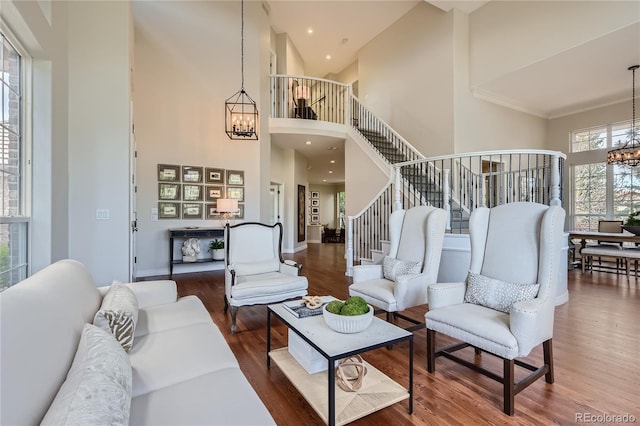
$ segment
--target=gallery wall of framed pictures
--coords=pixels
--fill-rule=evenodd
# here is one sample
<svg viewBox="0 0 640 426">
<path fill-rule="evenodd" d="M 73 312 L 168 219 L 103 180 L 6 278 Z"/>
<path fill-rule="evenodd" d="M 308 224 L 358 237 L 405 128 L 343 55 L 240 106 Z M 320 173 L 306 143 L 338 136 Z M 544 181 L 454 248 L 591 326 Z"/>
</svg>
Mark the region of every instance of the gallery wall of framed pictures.
<svg viewBox="0 0 640 426">
<path fill-rule="evenodd" d="M 191 220 L 196 219 L 219 220 L 224 218 L 217 211 L 217 200 L 221 198 L 234 198 L 238 200 L 239 212 L 232 218 L 237 219 L 244 219 L 245 204 L 244 171 L 209 167 L 165 164 L 158 164 L 157 169 L 158 191 L 158 219 L 180 219 Z"/>
<path fill-rule="evenodd" d="M 309 224 L 320 224 L 320 197 L 318 191 L 310 191 L 309 194 L 310 199 L 309 208 Z"/>
</svg>

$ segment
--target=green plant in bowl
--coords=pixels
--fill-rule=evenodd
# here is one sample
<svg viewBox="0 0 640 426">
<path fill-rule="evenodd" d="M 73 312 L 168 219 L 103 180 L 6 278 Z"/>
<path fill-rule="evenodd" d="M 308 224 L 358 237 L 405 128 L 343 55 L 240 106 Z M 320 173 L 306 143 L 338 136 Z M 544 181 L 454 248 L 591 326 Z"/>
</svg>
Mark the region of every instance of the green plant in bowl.
<svg viewBox="0 0 640 426">
<path fill-rule="evenodd" d="M 640 235 L 640 211 L 636 211 L 631 213 L 628 217 L 624 225 L 623 224 L 623 229 L 624 229 L 636 235 Z"/>
</svg>

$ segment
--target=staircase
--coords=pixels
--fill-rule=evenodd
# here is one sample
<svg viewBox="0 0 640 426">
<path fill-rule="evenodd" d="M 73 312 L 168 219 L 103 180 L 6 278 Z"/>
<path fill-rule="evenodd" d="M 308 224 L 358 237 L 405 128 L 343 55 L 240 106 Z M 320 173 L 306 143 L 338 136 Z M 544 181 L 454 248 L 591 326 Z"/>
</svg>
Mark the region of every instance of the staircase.
<svg viewBox="0 0 640 426">
<path fill-rule="evenodd" d="M 359 138 L 363 149 L 369 146 L 372 156 L 388 164 L 392 172 L 388 183 L 366 207 L 356 215 L 348 217 L 346 246 L 347 275 L 351 275 L 354 263 L 367 262 L 379 263 L 388 251 L 388 218 L 393 210 L 421 205 L 430 205 L 445 209 L 448 214 L 448 233 L 463 234 L 468 232 L 470 214 L 477 207 L 490 207 L 511 202 L 528 201 L 551 205 L 560 203 L 563 197 L 564 154 L 555 151 L 529 150 L 491 151 L 450 155 L 426 158 L 392 128 L 360 103 L 353 94 L 350 86 L 328 80 L 294 76 L 275 75 L 271 81 L 272 97 L 271 118 L 291 118 L 295 84 L 310 87 L 311 101 L 324 100 L 315 107 L 319 121 L 326 121 L 351 127 L 354 138 Z"/>
</svg>

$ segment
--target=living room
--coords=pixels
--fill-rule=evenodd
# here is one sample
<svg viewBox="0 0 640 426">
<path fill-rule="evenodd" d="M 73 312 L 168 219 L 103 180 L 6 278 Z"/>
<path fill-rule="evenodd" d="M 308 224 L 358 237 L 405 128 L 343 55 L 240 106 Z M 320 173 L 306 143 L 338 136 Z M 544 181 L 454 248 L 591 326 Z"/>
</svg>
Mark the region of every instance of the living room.
<svg viewBox="0 0 640 426">
<path fill-rule="evenodd" d="M 276 181 L 285 189 L 282 220 L 285 226 L 284 250 L 290 256 L 305 254 L 310 242 L 296 240 L 296 186 L 316 189 L 307 178 L 307 160 L 296 151 L 279 147 L 270 133 L 269 57 L 272 51 L 278 52 L 278 74 L 304 75 L 304 65 L 287 35 L 274 31 L 261 2 L 245 2 L 245 68 L 247 89 L 257 100 L 261 116 L 259 141 L 230 141 L 224 133 L 224 100 L 240 87 L 239 2 L 69 2 L 3 1 L 0 8 L 3 26 L 31 57 L 33 86 L 31 92 L 33 106 L 31 164 L 26 170 L 32 177 L 29 269 L 32 274 L 58 259 L 76 258 L 86 265 L 99 284 L 168 274 L 167 228 L 189 226 L 221 226 L 223 221 L 152 219 L 158 203 L 157 165 L 174 164 L 244 171 L 245 221 L 267 221 L 269 214 L 269 184 Z M 503 73 L 514 76 L 521 87 L 530 84 L 524 77 L 536 69 L 526 67 L 625 28 L 638 35 L 638 2 L 490 2 L 469 14 L 453 8 L 448 13 L 427 2 L 413 2 L 411 10 L 359 51 L 355 64 L 330 76 L 347 84 L 357 80 L 362 99 L 426 156 L 497 149 L 535 148 L 569 152 L 568 134 L 575 129 L 628 120 L 631 112 L 627 66 L 638 62 L 638 50 L 598 62 L 598 71 L 605 64 L 614 70 L 623 92 L 613 103 L 600 98 L 600 107 L 591 108 L 577 100 L 572 113 L 557 110 L 547 115 L 483 98 L 480 89 L 474 93 L 468 87 L 497 81 Z M 346 215 L 357 213 L 377 193 L 386 178 L 366 161 L 350 140 L 344 138 Z M 132 206 L 137 207 L 137 234 L 133 245 L 131 232 Z M 600 91 L 596 85 L 583 87 L 584 97 L 599 98 Z M 584 155 L 568 153 L 567 167 L 585 160 Z M 594 64 L 582 63 L 562 75 L 570 81 L 571 74 Z M 97 219 L 96 211 L 108 211 L 107 219 Z M 133 156 L 132 139 L 137 143 L 137 157 Z M 494 32 L 498 22 L 510 24 Z"/>
</svg>

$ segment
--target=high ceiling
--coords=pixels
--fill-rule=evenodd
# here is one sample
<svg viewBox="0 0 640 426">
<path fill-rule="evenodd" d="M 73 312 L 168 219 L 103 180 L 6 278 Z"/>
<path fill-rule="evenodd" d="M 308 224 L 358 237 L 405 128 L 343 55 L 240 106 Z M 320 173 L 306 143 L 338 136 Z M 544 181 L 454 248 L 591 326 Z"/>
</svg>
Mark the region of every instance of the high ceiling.
<svg viewBox="0 0 640 426">
<path fill-rule="evenodd" d="M 516 70 L 476 85 L 470 89 L 478 97 L 545 118 L 552 118 L 630 99 L 631 79 L 626 67 L 640 62 L 640 23 L 636 23 Z M 331 73 L 339 73 L 356 60 L 360 49 L 423 0 L 372 0 L 334 1 L 300 0 L 294 1 L 270 0 L 265 4 L 275 33 L 287 33 L 305 62 L 305 74 L 322 78 Z M 204 47 L 199 42 L 209 37 L 198 37 L 197 31 L 212 31 L 208 21 L 203 19 L 202 28 L 180 28 L 180 20 L 175 17 L 175 8 L 169 9 L 166 2 L 153 2 L 139 0 L 134 2 L 134 19 L 138 29 L 152 27 L 163 43 L 173 46 L 177 57 L 196 68 L 198 63 L 206 59 L 202 54 Z M 311 183 L 344 181 L 343 169 L 337 163 L 328 163 L 327 147 L 334 146 L 343 151 L 343 144 L 327 138 L 313 138 L 311 146 L 300 150 L 310 161 L 309 178 Z M 431 0 L 430 4 L 447 12 L 453 7 L 469 13 L 484 6 L 488 1 L 449 1 Z M 283 146 L 291 145 L 289 138 L 279 138 L 275 142 Z M 327 164 L 336 165 L 328 178 Z M 318 151 L 313 156 L 307 150 Z M 314 33 L 307 33 L 310 27 Z"/>
</svg>

